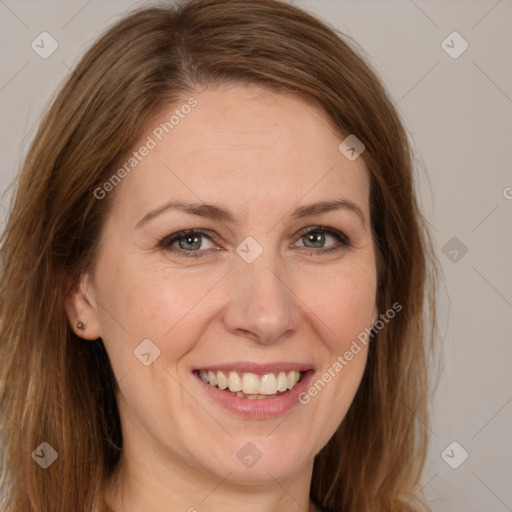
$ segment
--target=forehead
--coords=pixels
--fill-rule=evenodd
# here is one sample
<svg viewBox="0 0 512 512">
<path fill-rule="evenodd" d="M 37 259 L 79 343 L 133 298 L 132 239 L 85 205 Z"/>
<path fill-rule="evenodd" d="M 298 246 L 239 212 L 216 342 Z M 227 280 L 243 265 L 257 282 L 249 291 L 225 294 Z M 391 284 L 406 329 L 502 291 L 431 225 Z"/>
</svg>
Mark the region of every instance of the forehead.
<svg viewBox="0 0 512 512">
<path fill-rule="evenodd" d="M 185 98 L 183 102 L 157 115 L 150 123 L 134 150 L 144 146 L 152 146 L 131 170 L 118 188 L 117 207 L 125 210 L 125 214 L 134 214 L 174 199 L 190 199 L 229 205 L 231 210 L 248 213 L 251 207 L 260 213 L 276 211 L 276 207 L 317 200 L 336 199 L 340 196 L 349 198 L 367 212 L 369 185 L 366 167 L 361 157 L 351 162 L 339 151 L 338 146 L 344 137 L 335 131 L 325 113 L 319 108 L 298 97 L 259 87 L 227 86 L 219 89 L 202 91 Z M 195 103 L 195 107 L 180 110 L 180 105 Z"/>
</svg>

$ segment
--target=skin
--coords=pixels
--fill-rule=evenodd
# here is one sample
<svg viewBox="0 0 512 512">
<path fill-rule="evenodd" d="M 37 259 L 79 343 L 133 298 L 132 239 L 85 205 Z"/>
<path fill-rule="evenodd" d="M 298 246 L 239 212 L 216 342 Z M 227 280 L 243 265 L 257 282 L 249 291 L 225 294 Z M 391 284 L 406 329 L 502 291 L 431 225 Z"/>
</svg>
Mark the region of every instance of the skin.
<svg viewBox="0 0 512 512">
<path fill-rule="evenodd" d="M 199 104 L 116 187 L 114 204 L 104 226 L 98 258 L 91 273 L 83 274 L 66 301 L 67 316 L 76 333 L 84 339 L 102 338 L 120 388 L 118 399 L 124 441 L 119 490 L 111 489 L 107 496 L 117 512 L 211 511 L 215 510 L 257 512 L 315 510 L 308 500 L 314 458 L 340 425 L 358 388 L 366 363 L 366 346 L 306 405 L 299 404 L 282 417 L 262 420 L 245 419 L 219 406 L 201 388 L 191 370 L 208 364 L 247 361 L 262 363 L 279 361 L 310 362 L 316 370 L 313 382 L 343 354 L 360 332 L 372 325 L 379 315 L 375 305 L 377 280 L 374 247 L 370 228 L 368 172 L 361 158 L 350 162 L 337 148 L 344 137 L 334 131 L 323 111 L 294 96 L 277 93 L 264 88 L 231 85 L 192 94 Z M 212 203 L 231 210 L 236 222 L 224 222 L 170 209 L 139 227 L 135 226 L 147 213 L 173 200 Z M 292 220 L 291 211 L 298 206 L 342 198 L 350 200 L 361 209 L 364 220 L 347 208 Z M 200 238 L 202 247 L 173 244 L 174 250 L 158 245 L 163 238 L 184 229 L 200 229 L 215 235 L 215 240 Z M 353 245 L 345 247 L 329 234 L 316 246 L 300 229 L 324 225 L 344 233 Z M 264 250 L 253 263 L 246 263 L 235 250 L 248 235 L 254 238 Z M 150 366 L 145 366 L 133 354 L 143 339 L 151 339 L 161 353 Z M 248 441 L 258 447 L 263 457 L 249 469 L 235 455 Z M 171 110 L 161 113 L 136 147 L 142 145 L 152 129 L 169 118 Z M 179 256 L 194 251 L 204 254 L 199 258 Z M 75 328 L 79 319 L 87 325 L 84 331 Z M 322 249 L 334 246 L 340 250 L 322 254 Z"/>
</svg>

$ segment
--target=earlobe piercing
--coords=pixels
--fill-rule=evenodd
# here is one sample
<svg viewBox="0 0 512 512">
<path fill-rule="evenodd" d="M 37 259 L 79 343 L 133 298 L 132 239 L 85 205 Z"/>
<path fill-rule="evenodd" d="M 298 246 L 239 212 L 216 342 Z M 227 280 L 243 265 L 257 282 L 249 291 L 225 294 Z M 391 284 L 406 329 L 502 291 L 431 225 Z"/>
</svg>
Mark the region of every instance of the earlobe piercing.
<svg viewBox="0 0 512 512">
<path fill-rule="evenodd" d="M 77 328 L 81 330 L 85 330 L 85 324 L 81 321 L 79 321 L 76 326 L 77 326 Z"/>
</svg>

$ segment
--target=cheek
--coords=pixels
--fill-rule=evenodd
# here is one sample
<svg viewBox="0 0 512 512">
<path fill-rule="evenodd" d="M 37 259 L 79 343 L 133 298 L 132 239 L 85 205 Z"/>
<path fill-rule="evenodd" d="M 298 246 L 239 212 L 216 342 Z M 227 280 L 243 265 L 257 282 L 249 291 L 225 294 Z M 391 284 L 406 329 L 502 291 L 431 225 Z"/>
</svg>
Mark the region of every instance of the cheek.
<svg viewBox="0 0 512 512">
<path fill-rule="evenodd" d="M 308 306 L 317 317 L 317 325 L 323 324 L 326 335 L 324 339 L 332 352 L 338 354 L 345 349 L 357 335 L 372 325 L 376 296 L 376 273 L 373 266 L 355 262 L 346 262 L 346 264 L 338 267 L 332 272 L 316 279 L 316 287 L 306 294 Z"/>
<path fill-rule="evenodd" d="M 223 272 L 215 271 L 194 276 L 194 272 L 171 271 L 161 264 L 148 267 L 140 263 L 141 258 L 127 259 L 122 261 L 105 258 L 98 267 L 98 280 L 101 284 L 102 294 L 98 301 L 105 306 L 99 308 L 101 327 L 105 340 L 116 350 L 122 347 L 131 351 L 145 339 L 151 339 L 161 351 L 162 361 L 171 362 L 190 350 L 202 327 L 201 318 L 208 318 L 211 302 L 206 294 L 222 278 Z M 169 338 L 174 343 L 168 343 Z M 192 323 L 191 318 L 197 319 Z"/>
<path fill-rule="evenodd" d="M 320 436 L 318 442 L 322 445 L 326 443 L 338 427 L 347 413 L 359 386 L 366 366 L 368 350 L 368 344 L 360 341 L 359 336 L 371 327 L 374 313 L 376 292 L 376 274 L 373 266 L 346 262 L 346 264 L 337 268 L 335 273 L 317 280 L 316 293 L 309 293 L 307 304 L 311 312 L 311 324 L 316 326 L 318 336 L 322 341 L 322 350 L 321 365 L 301 399 L 305 407 L 311 407 L 313 419 L 310 427 Z"/>
</svg>

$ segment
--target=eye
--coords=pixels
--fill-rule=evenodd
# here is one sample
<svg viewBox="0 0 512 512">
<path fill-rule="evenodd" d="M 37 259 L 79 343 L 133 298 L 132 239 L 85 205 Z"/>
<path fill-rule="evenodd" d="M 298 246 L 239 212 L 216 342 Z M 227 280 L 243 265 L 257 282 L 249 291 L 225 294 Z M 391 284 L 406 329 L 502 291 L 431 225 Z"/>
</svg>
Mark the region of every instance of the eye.
<svg viewBox="0 0 512 512">
<path fill-rule="evenodd" d="M 322 226 L 317 226 L 304 229 L 300 233 L 301 237 L 299 239 L 303 244 L 298 246 L 307 249 L 313 249 L 313 251 L 307 251 L 307 254 L 332 252 L 333 251 L 340 250 L 351 245 L 350 241 L 347 236 L 340 232 L 331 228 L 327 228 Z"/>
<path fill-rule="evenodd" d="M 186 230 L 171 235 L 163 239 L 159 244 L 162 248 L 170 250 L 181 256 L 188 257 L 199 257 L 203 256 L 202 252 L 207 249 L 212 249 L 217 247 L 212 241 L 213 236 L 205 232 L 198 230 Z"/>
<path fill-rule="evenodd" d="M 203 257 L 208 249 L 220 249 L 213 241 L 215 237 L 213 234 L 200 230 L 191 229 L 178 232 L 165 237 L 159 244 L 160 247 L 173 253 L 181 257 L 192 257 L 196 258 Z M 302 245 L 294 245 L 298 247 L 309 255 L 317 254 L 317 255 L 335 251 L 339 251 L 347 247 L 351 247 L 350 241 L 346 235 L 334 229 L 321 226 L 315 226 L 301 230 L 298 242 L 302 242 Z"/>
</svg>

